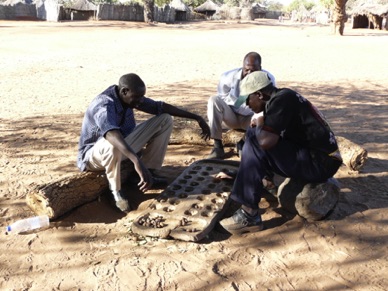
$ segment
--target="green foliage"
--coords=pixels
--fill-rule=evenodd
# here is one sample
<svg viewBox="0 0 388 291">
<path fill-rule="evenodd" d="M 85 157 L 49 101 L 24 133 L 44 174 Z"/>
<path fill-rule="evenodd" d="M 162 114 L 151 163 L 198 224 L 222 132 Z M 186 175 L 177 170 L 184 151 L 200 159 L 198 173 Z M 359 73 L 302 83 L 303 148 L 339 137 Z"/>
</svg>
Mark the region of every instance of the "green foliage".
<svg viewBox="0 0 388 291">
<path fill-rule="evenodd" d="M 206 0 L 183 0 L 184 3 L 190 7 L 193 7 L 194 8 L 199 6 L 206 2 Z M 216 3 L 223 4 L 223 2 L 215 1 L 217 0 L 211 0 Z"/>
<path fill-rule="evenodd" d="M 277 1 L 268 1 L 267 8 L 270 11 L 282 11 L 284 9 L 284 5 L 281 3 Z"/>
<path fill-rule="evenodd" d="M 91 2 L 96 5 L 101 4 L 115 4 L 120 2 L 117 0 L 88 0 Z"/>
<path fill-rule="evenodd" d="M 291 2 L 287 8 L 287 11 L 291 12 L 289 11 L 297 10 L 297 11 L 302 7 L 307 8 L 305 9 L 310 10 L 316 5 L 314 1 L 302 0 L 295 0 Z"/>
<path fill-rule="evenodd" d="M 225 0 L 224 3 L 225 4 L 229 6 L 230 7 L 238 7 L 240 5 L 239 0 Z"/>
<path fill-rule="evenodd" d="M 155 2 L 155 6 L 156 5 L 160 7 L 162 7 L 166 4 L 168 4 L 172 1 L 168 0 L 155 0 L 154 4 Z"/>
<path fill-rule="evenodd" d="M 332 8 L 333 6 L 334 8 L 335 2 L 334 0 L 319 0 L 320 4 L 324 7 L 328 9 Z"/>
</svg>

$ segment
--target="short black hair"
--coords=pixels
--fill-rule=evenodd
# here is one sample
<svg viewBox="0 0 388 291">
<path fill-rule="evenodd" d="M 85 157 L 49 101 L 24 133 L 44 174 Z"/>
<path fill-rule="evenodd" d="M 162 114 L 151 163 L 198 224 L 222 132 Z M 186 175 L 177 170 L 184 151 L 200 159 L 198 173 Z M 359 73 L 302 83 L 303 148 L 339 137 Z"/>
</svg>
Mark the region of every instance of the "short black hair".
<svg viewBox="0 0 388 291">
<path fill-rule="evenodd" d="M 244 60 L 244 61 L 249 57 L 254 57 L 259 63 L 260 65 L 261 63 L 261 57 L 259 53 L 255 52 L 249 52 L 249 53 L 245 55 Z"/>
<path fill-rule="evenodd" d="M 145 84 L 141 78 L 136 74 L 132 73 L 130 73 L 120 77 L 119 82 L 119 89 L 123 88 L 127 88 L 132 91 L 135 92 L 136 92 L 145 88 Z"/>
</svg>

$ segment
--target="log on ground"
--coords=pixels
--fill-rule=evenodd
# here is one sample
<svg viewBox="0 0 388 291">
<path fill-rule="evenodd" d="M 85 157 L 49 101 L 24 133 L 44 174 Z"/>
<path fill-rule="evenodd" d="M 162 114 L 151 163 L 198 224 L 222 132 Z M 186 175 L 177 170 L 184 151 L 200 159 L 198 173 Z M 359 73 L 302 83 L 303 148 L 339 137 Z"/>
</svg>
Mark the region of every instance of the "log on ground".
<svg viewBox="0 0 388 291">
<path fill-rule="evenodd" d="M 35 185 L 30 192 L 27 193 L 26 198 L 27 205 L 38 215 L 46 215 L 51 219 L 55 219 L 73 209 L 84 204 L 92 201 L 96 199 L 101 195 L 109 190 L 109 185 L 104 172 L 83 172 L 81 173 L 76 173 L 71 176 L 40 185 Z M 122 162 L 122 180 L 125 180 L 130 174 L 133 169 L 131 162 Z"/>
<path fill-rule="evenodd" d="M 341 136 L 336 136 L 340 152 L 342 156 L 343 162 L 350 170 L 355 171 L 360 171 L 365 164 L 367 160 L 367 151 L 359 145 Z M 179 126 L 174 128 L 170 140 L 170 144 L 182 144 L 205 145 L 212 145 L 212 143 L 207 142 L 202 139 L 200 135 L 200 130 L 195 129 L 188 127 L 182 128 Z M 226 146 L 233 146 L 244 137 L 244 132 L 237 130 L 231 130 L 224 131 L 222 138 L 223 144 Z"/>
<path fill-rule="evenodd" d="M 337 136 L 337 140 L 339 147 L 340 152 L 343 160 L 343 162 L 347 167 L 353 171 L 359 171 L 363 167 L 367 160 L 367 154 L 368 156 L 367 150 L 366 150 L 360 146 L 353 142 L 343 137 Z"/>
</svg>

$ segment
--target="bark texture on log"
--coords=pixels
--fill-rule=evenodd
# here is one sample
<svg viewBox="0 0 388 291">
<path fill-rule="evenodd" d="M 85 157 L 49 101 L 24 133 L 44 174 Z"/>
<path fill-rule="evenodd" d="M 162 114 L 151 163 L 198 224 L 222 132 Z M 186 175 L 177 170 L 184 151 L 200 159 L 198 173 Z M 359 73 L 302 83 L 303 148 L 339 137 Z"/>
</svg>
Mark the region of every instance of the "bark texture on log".
<svg viewBox="0 0 388 291">
<path fill-rule="evenodd" d="M 187 127 L 183 128 L 178 128 L 174 127 L 171 136 L 169 144 L 182 144 L 205 145 L 213 145 L 213 141 L 205 141 L 201 138 L 200 134 L 200 130 L 195 129 Z M 224 146 L 230 146 L 234 145 L 242 139 L 246 132 L 235 130 L 229 130 L 224 132 L 222 138 Z"/>
<path fill-rule="evenodd" d="M 343 159 L 343 163 L 352 171 L 359 171 L 364 165 L 367 160 L 367 151 L 363 148 L 355 143 L 343 137 L 337 136 L 337 140 L 340 151 Z M 170 144 L 182 144 L 205 145 L 212 145 L 212 143 L 206 142 L 202 139 L 197 131 L 191 128 L 188 127 L 184 128 L 174 128 L 170 140 Z M 223 144 L 227 146 L 232 146 L 242 139 L 245 133 L 241 131 L 235 130 L 227 130 L 223 135 Z"/>
<path fill-rule="evenodd" d="M 367 154 L 368 156 L 367 150 L 366 150 L 360 146 L 343 137 L 340 137 L 336 136 L 339 147 L 340 152 L 343 160 L 343 163 L 350 169 L 354 171 L 359 171 L 364 165 L 367 160 Z"/>
<path fill-rule="evenodd" d="M 42 185 L 35 185 L 31 191 L 26 196 L 26 204 L 38 215 L 48 215 L 49 219 L 54 219 L 79 206 L 97 199 L 100 195 L 109 190 L 109 185 L 105 175 L 103 172 L 85 172 L 81 173 L 75 173 L 74 175 L 47 183 Z M 122 162 L 122 180 L 127 179 L 133 167 L 129 162 Z"/>
</svg>

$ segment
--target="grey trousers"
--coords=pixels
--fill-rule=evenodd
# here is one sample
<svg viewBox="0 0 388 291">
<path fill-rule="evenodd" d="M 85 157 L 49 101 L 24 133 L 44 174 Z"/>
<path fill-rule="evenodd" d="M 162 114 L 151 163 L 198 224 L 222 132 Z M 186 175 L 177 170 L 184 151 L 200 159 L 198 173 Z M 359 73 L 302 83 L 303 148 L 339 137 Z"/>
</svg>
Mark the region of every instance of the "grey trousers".
<svg viewBox="0 0 388 291">
<path fill-rule="evenodd" d="M 160 169 L 163 163 L 173 126 L 173 120 L 171 116 L 167 114 L 161 114 L 161 115 L 152 117 L 152 118 L 136 126 L 133 132 L 126 137 L 125 138 L 126 143 L 137 153 L 144 147 L 141 158 L 146 167 L 150 169 Z M 111 191 L 121 191 L 121 163 L 126 157 L 122 155 L 123 154 L 104 138 L 102 138 L 90 149 L 92 153 L 87 165 L 87 170 L 92 171 L 100 171 L 105 170 Z"/>
<path fill-rule="evenodd" d="M 213 96 L 209 98 L 207 108 L 207 113 L 211 134 L 211 139 L 218 139 L 222 140 L 222 131 L 223 129 L 222 124 L 224 123 L 228 128 L 233 129 L 240 129 L 245 130 L 249 127 L 253 114 L 245 116 L 243 115 L 237 114 L 232 110 L 230 106 L 225 103 L 222 99 L 217 96 Z"/>
</svg>

